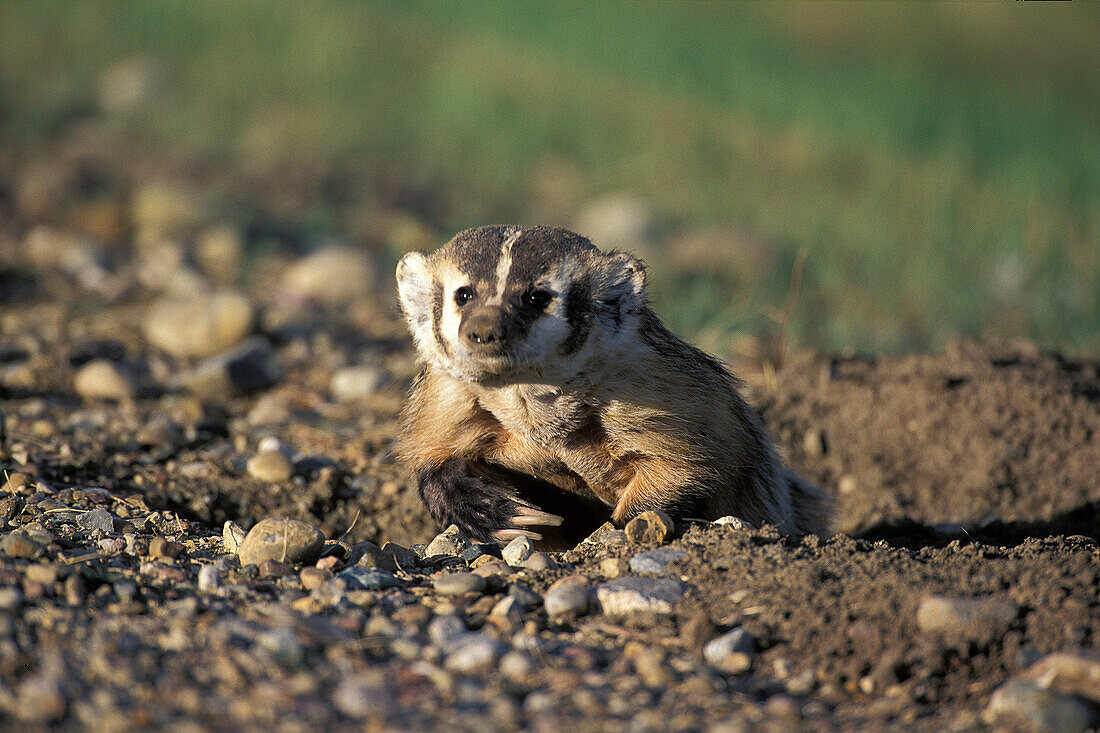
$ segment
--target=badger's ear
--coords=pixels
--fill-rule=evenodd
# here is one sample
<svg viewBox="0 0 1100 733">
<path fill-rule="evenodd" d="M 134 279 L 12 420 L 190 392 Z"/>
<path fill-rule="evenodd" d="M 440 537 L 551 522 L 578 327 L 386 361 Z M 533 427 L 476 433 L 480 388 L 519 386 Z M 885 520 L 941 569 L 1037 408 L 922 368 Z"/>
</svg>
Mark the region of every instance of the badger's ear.
<svg viewBox="0 0 1100 733">
<path fill-rule="evenodd" d="M 613 252 L 608 257 L 610 288 L 613 297 L 619 299 L 625 309 L 632 309 L 643 304 L 646 299 L 646 273 L 644 265 L 640 260 L 629 254 L 621 252 Z"/>
<path fill-rule="evenodd" d="M 397 266 L 396 276 L 401 307 L 411 327 L 424 323 L 429 319 L 431 311 L 431 298 L 433 278 L 428 263 L 428 258 L 421 252 L 410 252 L 402 257 Z"/>
</svg>

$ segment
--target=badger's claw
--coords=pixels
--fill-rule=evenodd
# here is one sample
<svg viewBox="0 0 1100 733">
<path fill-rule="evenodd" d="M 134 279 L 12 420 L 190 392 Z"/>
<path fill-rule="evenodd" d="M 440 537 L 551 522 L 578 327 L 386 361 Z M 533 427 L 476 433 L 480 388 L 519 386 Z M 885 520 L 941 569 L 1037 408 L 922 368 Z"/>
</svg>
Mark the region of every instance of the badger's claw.
<svg viewBox="0 0 1100 733">
<path fill-rule="evenodd" d="M 435 519 L 445 526 L 453 523 L 473 539 L 506 542 L 518 536 L 525 536 L 537 541 L 543 538 L 539 532 L 524 528 L 539 526 L 555 527 L 563 523 L 562 517 L 545 512 L 517 497 L 516 490 L 505 482 L 498 481 L 480 466 L 475 471 L 466 460 L 451 459 L 440 466 L 423 470 L 419 474 L 419 493 Z"/>
</svg>

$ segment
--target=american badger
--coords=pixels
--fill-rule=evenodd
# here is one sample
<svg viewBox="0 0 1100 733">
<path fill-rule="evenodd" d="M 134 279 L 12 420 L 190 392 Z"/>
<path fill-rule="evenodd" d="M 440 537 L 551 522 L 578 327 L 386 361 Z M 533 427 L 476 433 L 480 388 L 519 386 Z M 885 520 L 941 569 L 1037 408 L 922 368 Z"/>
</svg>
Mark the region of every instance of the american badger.
<svg viewBox="0 0 1100 733">
<path fill-rule="evenodd" d="M 506 541 L 517 536 L 571 542 L 608 518 L 620 525 L 644 510 L 660 508 L 677 518 L 713 519 L 730 514 L 755 525 L 772 524 L 788 534 L 825 532 L 829 506 L 820 491 L 783 467 L 759 418 L 738 394 L 738 382 L 718 361 L 672 335 L 647 305 L 643 264 L 626 253 L 600 251 L 584 237 L 561 228 L 489 226 L 462 231 L 431 256 L 416 252 L 404 255 L 396 270 L 400 301 L 423 365 L 404 413 L 404 432 L 397 451 L 417 472 L 420 495 L 436 521 L 455 524 L 474 538 Z"/>
</svg>

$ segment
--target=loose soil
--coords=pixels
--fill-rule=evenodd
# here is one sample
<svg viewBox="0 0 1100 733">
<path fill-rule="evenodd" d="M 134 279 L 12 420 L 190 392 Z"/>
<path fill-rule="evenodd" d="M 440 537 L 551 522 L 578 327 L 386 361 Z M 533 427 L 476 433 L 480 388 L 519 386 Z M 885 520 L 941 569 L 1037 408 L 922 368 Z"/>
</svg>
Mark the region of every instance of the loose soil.
<svg viewBox="0 0 1100 733">
<path fill-rule="evenodd" d="M 334 604 L 311 606 L 297 567 L 241 568 L 221 544 L 221 525 L 284 516 L 312 523 L 331 539 L 322 567 L 339 572 L 357 542 L 426 544 L 438 531 L 420 504 L 411 475 L 391 455 L 402 400 L 417 366 L 385 285 L 339 306 L 284 300 L 276 283 L 295 253 L 254 256 L 250 278 L 238 283 L 261 313 L 253 330 L 268 338 L 281 376 L 269 387 L 247 393 L 197 394 L 176 380 L 192 363 L 160 353 L 140 335 L 156 293 L 128 266 L 130 249 L 105 249 L 108 273 L 124 280 L 110 295 L 89 293 L 79 274 L 28 255 L 22 225 L 6 229 L 0 273 L 0 407 L 4 417 L 3 468 L 27 478 L 0 490 L 0 535 L 38 533 L 40 552 L 0 557 L 0 726 L 123 729 L 189 724 L 190 728 L 550 730 L 943 729 L 977 729 L 993 690 L 1046 653 L 1100 647 L 1100 364 L 1041 351 L 1031 344 L 955 343 L 938 355 L 843 358 L 804 353 L 785 367 L 770 386 L 749 376 L 749 391 L 791 464 L 837 497 L 836 536 L 798 539 L 720 525 L 681 526 L 669 546 L 685 553 L 669 573 L 688 589 L 671 613 L 550 619 L 536 600 L 515 628 L 494 627 L 488 612 L 516 583 L 542 596 L 556 578 L 577 572 L 596 585 L 609 578 L 609 559 L 633 557 L 643 547 L 589 545 L 555 556 L 557 568 L 511 570 L 468 598 L 444 599 L 432 590 L 432 573 L 465 560 L 437 558 L 403 570 L 401 588 L 349 592 Z M 960 641 L 919 627 L 916 609 L 931 595 L 1009 599 L 1018 610 L 1006 624 Z M 462 672 L 443 664 L 447 642 L 430 636 L 430 619 L 456 614 L 468 630 L 491 632 L 533 664 L 524 676 L 489 666 Z M 699 651 L 709 638 L 736 625 L 748 629 L 757 644 L 748 669 L 733 674 L 708 666 Z M 93 359 L 107 359 L 129 376 L 133 399 L 89 400 L 74 391 L 73 374 Z M 249 476 L 245 464 L 264 437 L 277 437 L 294 459 L 294 478 L 270 483 Z M 361 398 L 340 400 L 331 386 L 334 372 L 355 364 L 372 364 L 385 376 L 380 387 Z M 111 530 L 89 529 L 79 520 L 98 506 L 116 520 Z M 199 570 L 214 565 L 221 583 L 199 587 Z M 170 539 L 173 552 L 151 555 L 155 537 Z"/>
</svg>

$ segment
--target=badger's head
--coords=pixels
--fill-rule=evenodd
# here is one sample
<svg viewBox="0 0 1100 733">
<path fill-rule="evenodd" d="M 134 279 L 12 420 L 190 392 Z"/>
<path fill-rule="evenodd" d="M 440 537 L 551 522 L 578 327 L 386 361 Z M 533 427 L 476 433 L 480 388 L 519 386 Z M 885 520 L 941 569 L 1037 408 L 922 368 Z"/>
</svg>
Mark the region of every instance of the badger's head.
<svg viewBox="0 0 1100 733">
<path fill-rule="evenodd" d="M 406 254 L 396 268 L 400 302 L 421 357 L 457 378 L 477 382 L 545 381 L 555 383 L 573 378 L 593 356 L 609 353 L 635 325 L 636 316 L 645 304 L 645 272 L 640 262 L 627 254 L 601 252 L 585 238 L 562 228 L 539 227 L 489 226 L 462 231 L 430 257 L 418 252 Z"/>
</svg>

